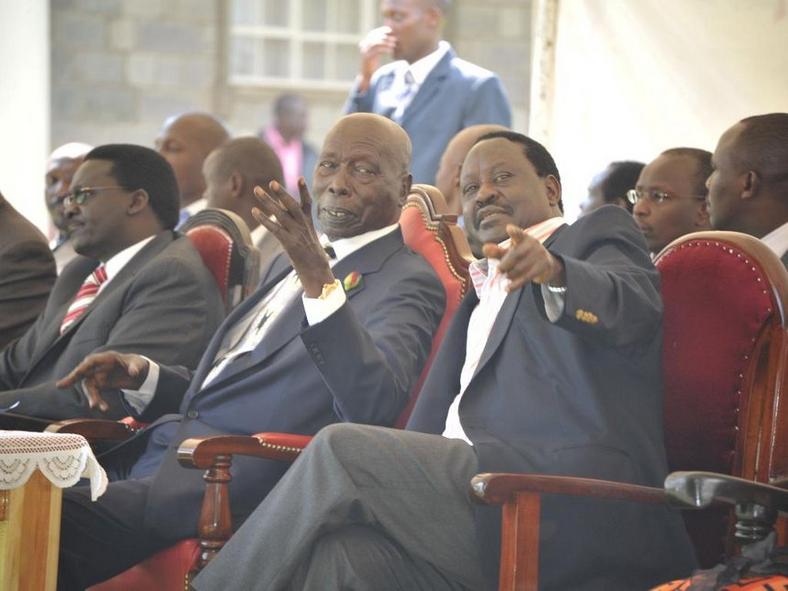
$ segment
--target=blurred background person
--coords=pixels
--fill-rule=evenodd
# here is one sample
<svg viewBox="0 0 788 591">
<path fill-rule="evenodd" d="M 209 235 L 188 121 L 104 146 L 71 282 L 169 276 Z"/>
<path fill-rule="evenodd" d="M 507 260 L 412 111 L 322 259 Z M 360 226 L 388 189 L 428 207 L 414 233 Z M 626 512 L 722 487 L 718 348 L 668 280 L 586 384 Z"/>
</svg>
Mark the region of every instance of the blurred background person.
<svg viewBox="0 0 788 591">
<path fill-rule="evenodd" d="M 604 205 L 610 204 L 625 208 L 631 213 L 633 208 L 627 197 L 627 191 L 634 188 L 641 171 L 645 165 L 641 162 L 633 161 L 617 161 L 609 164 L 606 169 L 595 176 L 588 188 L 588 194 L 580 204 L 580 216 L 585 215 Z"/>
</svg>

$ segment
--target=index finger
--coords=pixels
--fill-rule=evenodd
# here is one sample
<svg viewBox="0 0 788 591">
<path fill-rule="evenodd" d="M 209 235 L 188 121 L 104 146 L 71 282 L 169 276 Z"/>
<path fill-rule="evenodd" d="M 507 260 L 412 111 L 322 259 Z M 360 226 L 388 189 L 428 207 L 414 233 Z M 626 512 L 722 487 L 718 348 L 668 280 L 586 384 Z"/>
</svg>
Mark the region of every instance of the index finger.
<svg viewBox="0 0 788 591">
<path fill-rule="evenodd" d="M 61 388 L 66 388 L 72 386 L 79 381 L 94 371 L 97 366 L 101 364 L 103 360 L 97 356 L 91 355 L 78 364 L 71 372 L 56 382 L 56 387 Z"/>
</svg>

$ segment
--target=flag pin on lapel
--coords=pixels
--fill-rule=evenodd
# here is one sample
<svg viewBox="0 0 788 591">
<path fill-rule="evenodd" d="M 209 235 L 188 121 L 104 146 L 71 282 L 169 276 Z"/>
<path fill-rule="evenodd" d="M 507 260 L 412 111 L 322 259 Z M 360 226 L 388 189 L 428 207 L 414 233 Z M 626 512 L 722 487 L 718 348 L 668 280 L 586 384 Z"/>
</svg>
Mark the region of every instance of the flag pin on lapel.
<svg viewBox="0 0 788 591">
<path fill-rule="evenodd" d="M 357 271 L 353 271 L 346 276 L 343 281 L 343 287 L 345 292 L 348 293 L 352 291 L 361 287 L 363 283 L 363 278 L 361 274 Z"/>
</svg>

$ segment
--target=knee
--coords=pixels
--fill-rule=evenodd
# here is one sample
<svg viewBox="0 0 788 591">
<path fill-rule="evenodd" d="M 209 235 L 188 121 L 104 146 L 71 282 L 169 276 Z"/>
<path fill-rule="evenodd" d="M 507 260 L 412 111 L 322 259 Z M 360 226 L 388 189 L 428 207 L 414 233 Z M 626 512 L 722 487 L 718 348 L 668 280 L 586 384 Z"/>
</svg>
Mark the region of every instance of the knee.
<svg viewBox="0 0 788 591">
<path fill-rule="evenodd" d="M 350 423 L 336 423 L 327 426 L 320 430 L 309 445 L 307 449 L 326 449 L 330 450 L 335 454 L 341 454 L 347 450 L 351 451 L 361 449 L 372 440 L 376 439 L 376 432 L 379 428 L 365 425 L 361 425 Z"/>
</svg>

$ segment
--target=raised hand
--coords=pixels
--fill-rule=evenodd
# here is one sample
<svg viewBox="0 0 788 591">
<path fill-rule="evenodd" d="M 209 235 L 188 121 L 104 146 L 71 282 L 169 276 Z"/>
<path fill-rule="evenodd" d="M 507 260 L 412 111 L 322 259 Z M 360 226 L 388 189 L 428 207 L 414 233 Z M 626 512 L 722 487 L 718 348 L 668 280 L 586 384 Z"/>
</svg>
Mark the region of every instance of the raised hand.
<svg viewBox="0 0 788 591">
<path fill-rule="evenodd" d="M 386 26 L 382 26 L 372 30 L 359 42 L 359 47 L 361 54 L 361 60 L 359 88 L 360 92 L 365 92 L 368 88 L 372 75 L 376 71 L 380 64 L 380 58 L 385 55 L 392 55 L 397 41 L 390 27 Z"/>
<path fill-rule="evenodd" d="M 511 283 L 506 289 L 511 292 L 519 289 L 530 281 L 537 283 L 548 283 L 554 286 L 565 286 L 565 276 L 564 267 L 561 261 L 550 253 L 539 241 L 530 236 L 523 230 L 510 223 L 506 228 L 507 233 L 511 239 L 511 245 L 507 248 L 503 248 L 495 244 L 489 243 L 483 245 L 483 253 L 487 258 L 500 259 L 498 270 L 509 278 Z"/>
<path fill-rule="evenodd" d="M 287 254 L 301 282 L 307 297 L 315 298 L 321 295 L 323 285 L 336 281 L 331 271 L 325 251 L 320 243 L 312 222 L 311 211 L 311 197 L 303 177 L 297 181 L 301 200 L 300 205 L 289 195 L 277 181 L 271 181 L 267 190 L 259 186 L 255 187 L 254 192 L 258 205 L 252 212 L 253 216 L 279 240 Z"/>
<path fill-rule="evenodd" d="M 101 390 L 110 389 L 123 389 L 136 390 L 140 388 L 148 374 L 149 364 L 145 358 L 134 354 L 124 354 L 112 351 L 88 355 L 74 370 L 55 384 L 59 388 L 68 388 L 82 381 L 91 410 L 97 408 L 103 412 L 109 411 L 109 406 L 101 395 Z"/>
</svg>

